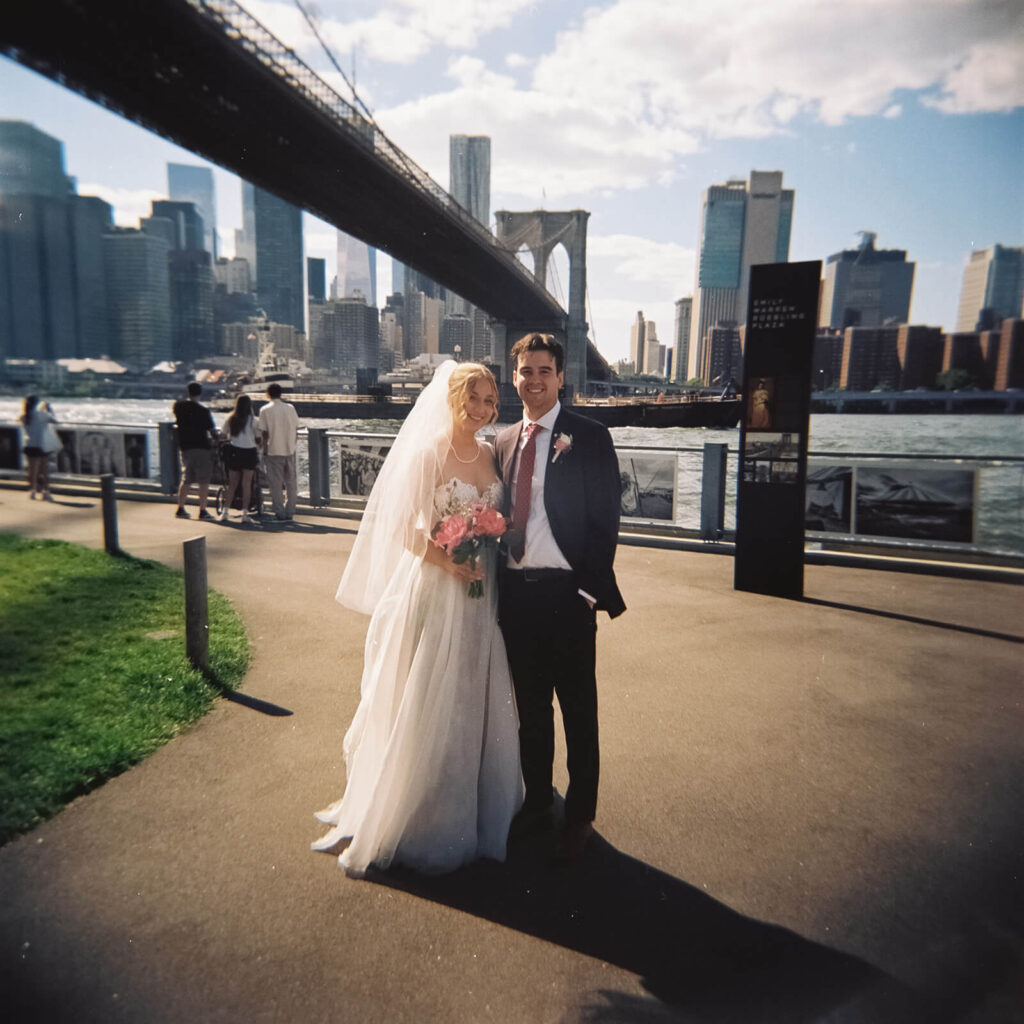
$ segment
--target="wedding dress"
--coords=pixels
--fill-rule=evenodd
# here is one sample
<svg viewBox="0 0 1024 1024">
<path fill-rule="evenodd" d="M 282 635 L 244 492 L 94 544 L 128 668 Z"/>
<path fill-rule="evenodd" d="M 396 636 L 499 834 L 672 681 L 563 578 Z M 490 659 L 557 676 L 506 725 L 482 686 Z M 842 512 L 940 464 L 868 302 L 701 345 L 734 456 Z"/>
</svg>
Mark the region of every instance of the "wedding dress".
<svg viewBox="0 0 1024 1024">
<path fill-rule="evenodd" d="M 323 851 L 351 836 L 338 861 L 351 876 L 362 876 L 370 864 L 382 868 L 397 863 L 427 873 L 448 872 L 481 856 L 504 861 L 509 825 L 522 800 L 517 714 L 503 640 L 497 621 L 497 587 L 493 550 L 485 554 L 484 596 L 469 598 L 466 583 L 423 559 L 421 553 L 404 548 L 374 608 L 366 639 L 360 703 L 343 743 L 348 780 L 343 798 L 315 816 L 333 828 L 312 846 Z M 496 481 L 482 495 L 474 485 L 453 478 L 432 490 L 432 523 L 477 501 L 501 508 L 502 484 Z"/>
</svg>

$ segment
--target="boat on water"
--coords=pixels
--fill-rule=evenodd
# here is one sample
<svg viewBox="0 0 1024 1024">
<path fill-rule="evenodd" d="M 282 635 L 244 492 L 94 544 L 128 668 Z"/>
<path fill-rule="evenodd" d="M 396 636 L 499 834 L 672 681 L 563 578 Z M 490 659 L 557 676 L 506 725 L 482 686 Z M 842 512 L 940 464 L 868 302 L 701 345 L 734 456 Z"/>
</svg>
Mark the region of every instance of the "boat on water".
<svg viewBox="0 0 1024 1024">
<path fill-rule="evenodd" d="M 620 398 L 600 399 L 582 398 L 575 401 L 572 407 L 576 412 L 594 419 L 609 427 L 704 427 L 731 429 L 738 425 L 742 412 L 742 398 L 734 395 L 727 397 L 687 396 L 666 396 L 655 399 Z"/>
<path fill-rule="evenodd" d="M 659 399 L 638 399 L 626 398 L 598 399 L 578 398 L 571 404 L 574 411 L 594 419 L 609 427 L 706 427 L 728 429 L 738 426 L 743 402 L 739 397 L 666 397 Z M 404 420 L 414 404 L 414 398 L 405 396 L 303 393 L 285 393 L 284 398 L 296 407 L 299 417 L 317 419 L 375 419 Z M 522 414 L 522 405 L 503 394 L 499 420 L 506 423 L 518 421 Z M 257 409 L 264 403 L 253 394 L 253 405 Z"/>
</svg>

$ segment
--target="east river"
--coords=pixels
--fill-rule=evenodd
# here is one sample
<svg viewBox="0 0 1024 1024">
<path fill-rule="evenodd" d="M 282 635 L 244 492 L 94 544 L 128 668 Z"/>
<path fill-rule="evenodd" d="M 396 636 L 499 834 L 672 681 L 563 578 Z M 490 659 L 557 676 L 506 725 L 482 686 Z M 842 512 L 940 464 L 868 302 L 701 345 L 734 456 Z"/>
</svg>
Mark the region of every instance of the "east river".
<svg viewBox="0 0 1024 1024">
<path fill-rule="evenodd" d="M 809 446 L 812 457 L 866 454 L 922 457 L 944 455 L 967 460 L 989 460 L 1024 455 L 1024 416 L 1008 414 L 939 414 L 927 415 L 819 414 L 811 417 Z M 615 428 L 611 432 L 617 448 L 664 448 L 680 450 L 676 487 L 676 523 L 690 528 L 699 524 L 701 448 L 707 442 L 728 444 L 732 482 L 727 489 L 726 527 L 732 527 L 734 519 L 736 453 L 740 431 L 696 428 Z M 986 549 L 1024 553 L 1024 463 L 980 467 L 977 495 L 976 544 Z M 69 424 L 154 428 L 159 422 L 171 420 L 170 402 L 155 400 L 55 399 L 52 403 L 59 421 Z M 400 426 L 399 421 L 307 420 L 303 424 L 351 434 L 395 434 Z M 14 423 L 20 414 L 20 400 L 0 396 L 0 422 Z M 150 432 L 151 466 L 157 465 L 155 429 Z M 217 413 L 218 426 L 226 416 Z"/>
</svg>

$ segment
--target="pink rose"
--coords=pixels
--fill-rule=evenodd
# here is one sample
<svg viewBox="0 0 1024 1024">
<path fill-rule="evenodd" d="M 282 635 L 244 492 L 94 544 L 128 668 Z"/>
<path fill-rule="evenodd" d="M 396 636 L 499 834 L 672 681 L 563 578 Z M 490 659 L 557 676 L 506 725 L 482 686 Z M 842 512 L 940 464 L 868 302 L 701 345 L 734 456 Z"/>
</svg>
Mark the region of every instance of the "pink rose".
<svg viewBox="0 0 1024 1024">
<path fill-rule="evenodd" d="M 436 544 L 450 554 L 466 536 L 468 531 L 468 524 L 465 516 L 458 514 L 453 514 L 434 526 L 433 539 Z"/>
<path fill-rule="evenodd" d="M 506 530 L 506 522 L 504 517 L 495 509 L 489 506 L 481 505 L 473 507 L 473 534 L 477 536 L 490 536 L 494 537 L 501 536 Z"/>
</svg>

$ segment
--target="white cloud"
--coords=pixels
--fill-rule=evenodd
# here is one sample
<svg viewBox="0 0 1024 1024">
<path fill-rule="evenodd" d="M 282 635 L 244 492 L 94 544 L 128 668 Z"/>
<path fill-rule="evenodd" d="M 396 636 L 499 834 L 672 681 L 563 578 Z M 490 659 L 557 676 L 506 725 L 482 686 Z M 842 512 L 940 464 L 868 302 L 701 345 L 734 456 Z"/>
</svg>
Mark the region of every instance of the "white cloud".
<svg viewBox="0 0 1024 1024">
<path fill-rule="evenodd" d="M 628 356 L 630 329 L 638 311 L 657 324 L 658 337 L 662 343 L 672 345 L 674 330 L 675 300 L 691 293 L 695 262 L 695 251 L 675 243 L 658 242 L 641 236 L 621 234 L 607 235 L 590 234 L 587 247 L 588 278 L 593 334 L 603 355 L 612 361 Z"/>
<path fill-rule="evenodd" d="M 166 199 L 166 194 L 150 189 L 138 189 L 120 188 L 91 183 L 79 183 L 77 189 L 78 195 L 98 197 L 109 203 L 114 208 L 114 223 L 120 226 L 138 228 L 140 218 L 151 216 L 151 201 Z"/>
<path fill-rule="evenodd" d="M 1021 68 L 1024 57 L 1024 39 L 1019 31 L 1015 37 L 972 46 L 965 59 L 943 79 L 941 96 L 925 101 L 946 113 L 958 114 L 997 110 L 1008 111 L 1024 104 L 1024 77 Z"/>
<path fill-rule="evenodd" d="M 408 64 L 439 46 L 459 50 L 471 50 L 488 32 L 507 26 L 522 9 L 531 6 L 532 0 L 446 0 L 441 5 L 432 0 L 387 0 L 371 8 L 368 16 L 351 17 L 351 9 L 360 5 L 336 1 L 307 6 L 322 38 L 336 56 L 357 51 L 364 56 L 389 63 Z M 320 48 L 311 30 L 294 4 L 269 0 L 245 0 L 244 7 L 259 21 L 283 41 L 305 57 Z"/>
<path fill-rule="evenodd" d="M 602 236 L 590 234 L 587 247 L 588 265 L 594 262 L 608 260 L 615 274 L 662 289 L 674 298 L 682 295 L 683 282 L 691 282 L 694 276 L 695 250 L 674 243 L 658 242 L 640 236 L 620 234 Z"/>
<path fill-rule="evenodd" d="M 492 136 L 494 189 L 518 202 L 598 195 L 671 182 L 681 158 L 717 138 L 761 138 L 794 130 L 801 117 L 836 125 L 860 116 L 900 117 L 904 105 L 896 97 L 902 91 L 933 91 L 930 103 L 949 113 L 1003 109 L 1024 101 L 1024 88 L 1017 61 L 1024 15 L 1000 0 L 861 0 L 854 4 L 809 0 L 777 0 L 755 6 L 741 0 L 620 0 L 587 10 L 578 26 L 559 33 L 551 50 L 539 56 L 526 86 L 490 68 L 476 55 L 453 56 L 447 66 L 453 87 L 376 113 L 385 130 L 442 184 L 447 179 L 447 134 L 476 131 Z M 507 70 L 524 67 L 527 58 L 509 53 L 504 59 Z M 411 2 L 402 8 L 412 20 L 423 8 Z M 507 4 L 500 15 L 511 18 L 517 5 Z M 384 7 L 381 16 L 392 16 L 398 8 Z M 479 17 L 473 31 L 484 31 Z"/>
<path fill-rule="evenodd" d="M 829 125 L 891 109 L 894 91 L 944 86 L 943 110 L 993 110 L 1021 100 L 1019 70 L 1013 86 L 1012 50 L 1020 51 L 1022 10 L 1002 0 L 862 0 L 854 4 L 804 0 L 773 0 L 771 5 L 719 0 L 620 0 L 587 13 L 580 28 L 560 34 L 555 50 L 539 61 L 533 85 L 537 90 L 609 109 L 627 110 L 640 122 L 700 132 L 708 137 L 755 137 L 783 130 L 802 114 L 811 114 Z"/>
<path fill-rule="evenodd" d="M 643 188 L 653 180 L 670 181 L 677 153 L 695 151 L 696 138 L 674 130 L 634 124 L 624 112 L 582 106 L 570 100 L 516 88 L 512 79 L 488 70 L 477 58 L 462 57 L 453 59 L 447 73 L 457 81 L 456 88 L 375 112 L 384 131 L 440 183 L 446 185 L 448 172 L 448 136 L 453 133 L 488 134 L 492 141 L 492 192 L 508 201 L 542 204 L 546 198 L 553 201 L 600 191 Z"/>
</svg>

